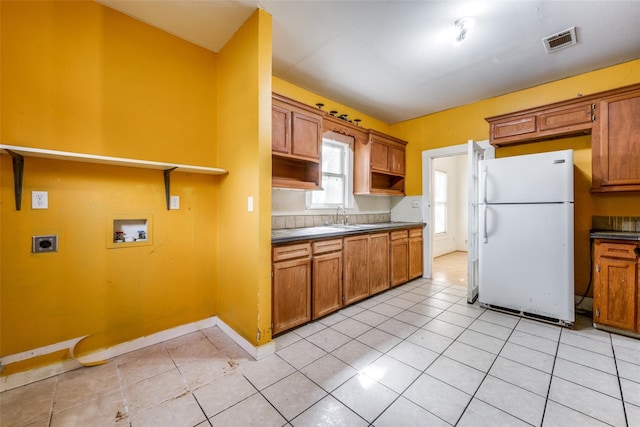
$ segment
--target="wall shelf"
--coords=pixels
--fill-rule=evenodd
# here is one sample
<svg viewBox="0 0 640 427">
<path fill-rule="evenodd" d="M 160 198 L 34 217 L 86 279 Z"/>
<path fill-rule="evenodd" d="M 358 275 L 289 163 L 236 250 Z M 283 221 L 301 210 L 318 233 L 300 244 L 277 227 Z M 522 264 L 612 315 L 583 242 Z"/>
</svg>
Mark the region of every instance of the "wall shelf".
<svg viewBox="0 0 640 427">
<path fill-rule="evenodd" d="M 170 210 L 170 174 L 174 171 L 213 175 L 223 175 L 228 173 L 228 171 L 218 168 L 170 163 L 106 156 L 61 151 L 19 146 L 6 145 L 0 144 L 0 152 L 5 152 L 11 156 L 13 160 L 14 190 L 16 206 L 16 210 L 20 210 L 21 206 L 22 192 L 22 181 L 24 169 L 24 157 L 35 157 L 80 162 L 149 169 L 162 170 L 164 175 L 165 191 L 167 209 Z"/>
</svg>

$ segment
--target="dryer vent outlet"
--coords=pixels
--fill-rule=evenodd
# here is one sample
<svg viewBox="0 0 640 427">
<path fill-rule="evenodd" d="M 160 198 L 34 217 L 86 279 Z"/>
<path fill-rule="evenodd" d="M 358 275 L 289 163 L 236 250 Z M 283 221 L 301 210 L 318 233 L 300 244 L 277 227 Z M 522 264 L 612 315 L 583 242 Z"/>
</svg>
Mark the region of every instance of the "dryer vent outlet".
<svg viewBox="0 0 640 427">
<path fill-rule="evenodd" d="M 42 236 L 32 236 L 32 253 L 40 253 L 57 252 L 58 248 L 58 235 L 44 235 Z"/>
</svg>

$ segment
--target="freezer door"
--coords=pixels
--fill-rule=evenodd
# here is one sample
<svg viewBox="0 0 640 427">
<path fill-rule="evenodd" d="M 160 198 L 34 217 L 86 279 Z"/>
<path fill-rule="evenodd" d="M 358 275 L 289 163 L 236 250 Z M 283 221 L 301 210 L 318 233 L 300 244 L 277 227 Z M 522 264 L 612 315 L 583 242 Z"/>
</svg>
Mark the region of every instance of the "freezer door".
<svg viewBox="0 0 640 427">
<path fill-rule="evenodd" d="M 486 160 L 481 161 L 481 178 L 480 199 L 481 203 L 540 203 L 573 201 L 573 150 L 559 151 Z"/>
<path fill-rule="evenodd" d="M 480 242 L 479 261 L 479 302 L 570 322 L 574 322 L 574 273 L 573 224 L 574 212 L 572 202 L 560 204 L 525 204 L 480 206 L 480 223 L 482 228 L 486 228 L 486 241 Z"/>
</svg>

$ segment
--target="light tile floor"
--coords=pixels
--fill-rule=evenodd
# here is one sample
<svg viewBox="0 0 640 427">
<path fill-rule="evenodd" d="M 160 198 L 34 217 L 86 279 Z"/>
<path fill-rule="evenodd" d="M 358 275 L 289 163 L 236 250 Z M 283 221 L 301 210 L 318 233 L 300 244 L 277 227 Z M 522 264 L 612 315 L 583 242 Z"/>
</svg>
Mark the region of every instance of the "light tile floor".
<svg viewBox="0 0 640 427">
<path fill-rule="evenodd" d="M 463 286 L 467 286 L 467 272 L 468 256 L 467 252 L 461 251 L 457 251 L 436 257 L 433 259 L 432 270 L 433 268 L 432 275 L 434 282 L 450 284 L 455 284 Z"/>
<path fill-rule="evenodd" d="M 574 331 L 491 311 L 466 303 L 464 289 L 459 286 L 436 284 L 420 278 L 275 338 L 276 354 L 255 362 L 216 327 L 124 355 L 100 366 L 80 369 L 0 394 L 1 426 L 14 426 L 292 426 L 541 426 L 640 426 L 640 341 L 593 329 L 587 318 L 579 318 Z"/>
</svg>

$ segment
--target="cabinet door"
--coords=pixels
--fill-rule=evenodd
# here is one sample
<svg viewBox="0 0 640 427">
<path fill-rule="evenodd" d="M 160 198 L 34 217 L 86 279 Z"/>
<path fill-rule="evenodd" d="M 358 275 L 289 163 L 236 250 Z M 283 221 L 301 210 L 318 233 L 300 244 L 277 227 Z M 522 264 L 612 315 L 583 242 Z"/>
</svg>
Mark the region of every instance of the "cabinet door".
<svg viewBox="0 0 640 427">
<path fill-rule="evenodd" d="M 575 128 L 590 128 L 592 123 L 593 111 L 592 103 L 589 102 L 577 105 L 561 107 L 542 112 L 537 117 L 537 130 L 541 132 L 552 131 L 565 132 Z"/>
<path fill-rule="evenodd" d="M 490 134 L 492 143 L 500 144 L 502 140 L 509 140 L 519 138 L 525 139 L 530 134 L 534 134 L 536 131 L 536 118 L 535 114 L 531 114 L 524 116 L 510 117 L 490 124 Z"/>
<path fill-rule="evenodd" d="M 322 125 L 321 120 L 317 117 L 294 111 L 292 113 L 292 144 L 291 155 L 319 161 L 322 142 Z"/>
<path fill-rule="evenodd" d="M 594 290 L 594 322 L 631 331 L 635 330 L 636 314 L 637 268 L 634 251 L 635 245 L 629 244 L 601 243 L 596 245 L 595 255 Z"/>
<path fill-rule="evenodd" d="M 389 171 L 389 146 L 386 144 L 378 142 L 372 140 L 371 153 L 371 168 L 380 171 Z"/>
<path fill-rule="evenodd" d="M 343 292 L 344 296 L 343 303 L 347 305 L 364 298 L 369 295 L 369 249 L 368 251 L 369 237 L 366 235 L 349 237 L 344 239 L 344 265 L 343 263 L 344 273 Z"/>
<path fill-rule="evenodd" d="M 277 105 L 272 105 L 272 151 L 285 154 L 290 154 L 291 150 L 290 119 L 289 110 Z"/>
<path fill-rule="evenodd" d="M 391 173 L 401 174 L 405 174 L 405 148 L 390 147 L 389 156 L 389 169 Z"/>
<path fill-rule="evenodd" d="M 599 104 L 599 113 L 592 137 L 593 171 L 593 188 L 606 191 L 608 186 L 613 191 L 633 191 L 640 190 L 640 119 L 640 91 L 635 91 L 630 93 L 602 100 Z"/>
<path fill-rule="evenodd" d="M 313 288 L 312 311 L 312 318 L 315 319 L 321 317 L 339 309 L 342 305 L 342 251 L 322 255 L 314 256 L 313 261 Z"/>
<path fill-rule="evenodd" d="M 369 272 L 370 276 L 369 283 L 369 293 L 372 294 L 388 289 L 390 285 L 389 264 L 389 233 L 377 233 L 369 236 Z"/>
<path fill-rule="evenodd" d="M 411 229 L 409 232 L 409 279 L 413 279 L 422 276 L 423 272 L 423 244 L 422 229 Z"/>
<path fill-rule="evenodd" d="M 297 260 L 273 263 L 272 304 L 272 333 L 276 334 L 283 331 L 305 323 L 311 320 L 311 263 L 310 259 L 301 259 Z"/>
<path fill-rule="evenodd" d="M 408 238 L 404 237 L 403 238 L 392 240 L 391 245 L 391 285 L 394 286 L 405 283 L 409 280 L 409 242 Z"/>
</svg>

